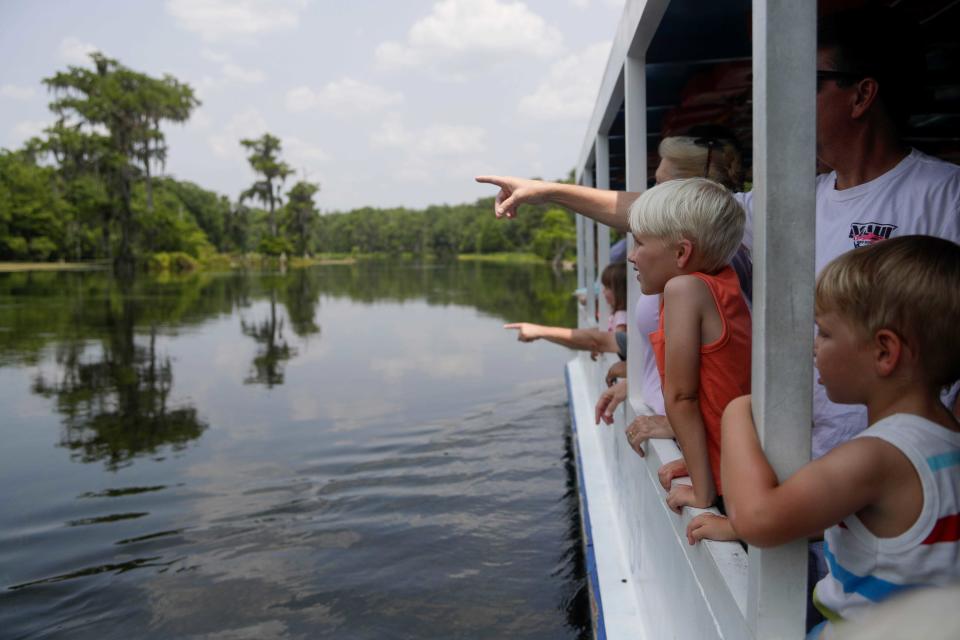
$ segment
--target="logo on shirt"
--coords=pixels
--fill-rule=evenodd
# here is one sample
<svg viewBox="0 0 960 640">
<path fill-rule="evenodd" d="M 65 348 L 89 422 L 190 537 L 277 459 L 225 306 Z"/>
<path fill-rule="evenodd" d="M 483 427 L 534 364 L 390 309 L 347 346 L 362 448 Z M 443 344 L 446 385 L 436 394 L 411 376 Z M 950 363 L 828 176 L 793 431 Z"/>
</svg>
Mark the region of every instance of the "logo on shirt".
<svg viewBox="0 0 960 640">
<path fill-rule="evenodd" d="M 849 236 L 853 241 L 854 248 L 860 247 L 872 244 L 889 238 L 898 225 L 884 224 L 874 222 L 862 223 L 857 222 L 851 224 Z"/>
</svg>

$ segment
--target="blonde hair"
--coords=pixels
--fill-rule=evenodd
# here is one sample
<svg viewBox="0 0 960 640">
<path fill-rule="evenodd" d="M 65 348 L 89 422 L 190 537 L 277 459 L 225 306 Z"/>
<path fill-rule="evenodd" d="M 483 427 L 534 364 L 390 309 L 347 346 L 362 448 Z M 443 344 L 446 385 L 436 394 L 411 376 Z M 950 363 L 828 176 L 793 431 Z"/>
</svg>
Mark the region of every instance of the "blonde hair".
<svg viewBox="0 0 960 640">
<path fill-rule="evenodd" d="M 672 243 L 686 238 L 692 243 L 705 271 L 714 272 L 727 265 L 742 242 L 745 219 L 744 210 L 727 189 L 713 181 L 703 178 L 691 178 L 683 180 L 670 180 L 647 190 L 630 206 L 629 221 L 632 233 L 650 235 Z"/>
<path fill-rule="evenodd" d="M 847 252 L 829 263 L 817 278 L 815 308 L 817 314 L 834 312 L 852 324 L 866 340 L 882 329 L 892 330 L 907 343 L 923 365 L 928 380 L 932 385 L 945 386 L 960 378 L 960 335 L 957 328 L 960 323 L 960 246 L 945 239 L 917 235 L 897 237 Z"/>
<path fill-rule="evenodd" d="M 661 158 L 669 160 L 676 169 L 677 177 L 701 176 L 715 181 L 732 190 L 738 190 L 742 184 L 743 172 L 741 153 L 731 140 L 706 137 L 680 136 L 671 136 L 663 139 L 659 144 L 658 153 Z"/>
</svg>

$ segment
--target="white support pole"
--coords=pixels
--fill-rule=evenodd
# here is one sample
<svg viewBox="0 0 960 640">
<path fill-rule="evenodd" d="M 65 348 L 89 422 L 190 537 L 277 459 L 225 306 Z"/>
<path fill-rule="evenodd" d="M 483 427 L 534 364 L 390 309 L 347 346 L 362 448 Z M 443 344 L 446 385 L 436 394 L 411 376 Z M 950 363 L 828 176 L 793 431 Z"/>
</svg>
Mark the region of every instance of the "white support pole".
<svg viewBox="0 0 960 640">
<path fill-rule="evenodd" d="M 594 283 L 596 278 L 596 254 L 595 239 L 596 223 L 591 219 L 584 218 L 583 232 L 585 256 L 584 275 L 586 291 L 586 321 L 585 326 L 590 327 L 596 326 L 596 295 Z M 589 186 L 594 186 L 594 175 L 592 169 L 585 169 L 583 173 L 583 183 Z"/>
<path fill-rule="evenodd" d="M 609 151 L 609 140 L 607 135 L 599 133 L 596 137 L 595 149 L 596 161 L 596 188 L 608 190 L 610 186 Z M 598 272 L 601 272 L 609 264 L 610 228 L 602 224 L 597 224 L 597 260 Z M 599 296 L 600 321 L 601 329 L 605 327 L 607 318 L 612 311 L 604 298 Z"/>
<path fill-rule="evenodd" d="M 645 59 L 627 55 L 624 70 L 624 84 L 626 187 L 628 192 L 643 192 L 647 186 L 647 124 L 646 101 L 646 78 Z M 642 402 L 641 385 L 643 366 L 640 342 L 643 338 L 638 334 L 634 317 L 634 311 L 637 301 L 642 294 L 633 270 L 629 267 L 628 272 L 628 357 L 628 386 L 630 402 L 630 408 L 639 406 Z M 633 240 L 631 235 L 628 239 L 628 252 L 633 250 Z M 630 410 L 627 418 L 632 418 Z"/>
<path fill-rule="evenodd" d="M 764 451 L 781 481 L 809 460 L 811 424 L 815 197 L 815 91 L 816 3 L 791 0 L 753 0 L 753 128 L 754 151 L 753 244 L 754 276 L 752 384 L 754 417 Z M 804 632 L 807 562 L 807 542 L 799 541 L 772 549 L 750 548 L 747 622 L 756 638 L 801 638 Z"/>
<path fill-rule="evenodd" d="M 585 274 L 586 255 L 584 238 L 585 234 L 585 218 L 579 214 L 575 214 L 576 231 L 577 237 L 576 243 L 577 263 L 577 288 L 585 290 L 586 285 Z M 586 326 L 585 321 L 585 316 L 579 304 L 577 306 L 578 312 L 577 316 L 578 320 L 578 327 L 582 328 Z"/>
<path fill-rule="evenodd" d="M 609 150 L 609 140 L 606 134 L 598 133 L 595 142 L 595 175 L 597 188 L 606 190 L 610 189 Z M 610 228 L 604 224 L 596 223 L 597 269 L 597 279 L 605 267 L 609 264 L 610 246 Z M 605 331 L 611 309 L 603 295 L 598 292 L 596 299 L 598 304 L 598 328 Z M 604 367 L 600 366 L 595 381 L 599 393 L 606 389 Z"/>
</svg>

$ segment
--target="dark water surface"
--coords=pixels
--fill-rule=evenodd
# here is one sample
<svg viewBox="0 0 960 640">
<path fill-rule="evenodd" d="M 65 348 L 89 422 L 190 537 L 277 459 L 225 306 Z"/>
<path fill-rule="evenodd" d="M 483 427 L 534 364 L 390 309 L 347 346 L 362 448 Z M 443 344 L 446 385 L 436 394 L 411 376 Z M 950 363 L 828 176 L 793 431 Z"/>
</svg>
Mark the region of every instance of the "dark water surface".
<svg viewBox="0 0 960 640">
<path fill-rule="evenodd" d="M 584 587 L 562 370 L 568 351 L 548 344 L 519 345 L 501 326 L 505 320 L 573 324 L 572 276 L 559 277 L 542 267 L 469 264 L 429 267 L 363 262 L 270 274 L 223 274 L 122 284 L 101 273 L 0 273 L 0 635 L 4 638 L 578 638 L 586 634 Z"/>
</svg>

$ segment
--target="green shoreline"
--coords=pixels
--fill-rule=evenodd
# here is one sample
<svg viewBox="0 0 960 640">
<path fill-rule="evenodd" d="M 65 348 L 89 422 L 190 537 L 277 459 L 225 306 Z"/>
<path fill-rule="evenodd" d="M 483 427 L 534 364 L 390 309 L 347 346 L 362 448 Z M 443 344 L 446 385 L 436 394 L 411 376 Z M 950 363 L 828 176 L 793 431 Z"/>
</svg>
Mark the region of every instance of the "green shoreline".
<svg viewBox="0 0 960 640">
<path fill-rule="evenodd" d="M 433 256 L 420 257 L 409 254 L 398 256 L 389 256 L 385 254 L 322 254 L 308 258 L 293 257 L 286 261 L 286 265 L 292 268 L 339 264 L 353 264 L 360 260 L 378 260 L 395 259 L 405 261 L 414 261 L 419 260 L 432 262 L 437 259 Z M 206 260 L 197 262 L 196 271 L 213 271 L 261 267 L 266 266 L 279 267 L 281 262 L 280 258 L 264 256 L 257 254 L 240 255 L 218 254 Z M 90 262 L 0 262 L 0 273 L 31 271 L 74 271 L 107 270 L 111 267 L 109 261 L 94 261 Z M 549 264 L 543 258 L 534 254 L 512 252 L 507 253 L 473 254 L 461 254 L 456 257 L 457 262 L 483 262 L 513 264 Z"/>
</svg>

